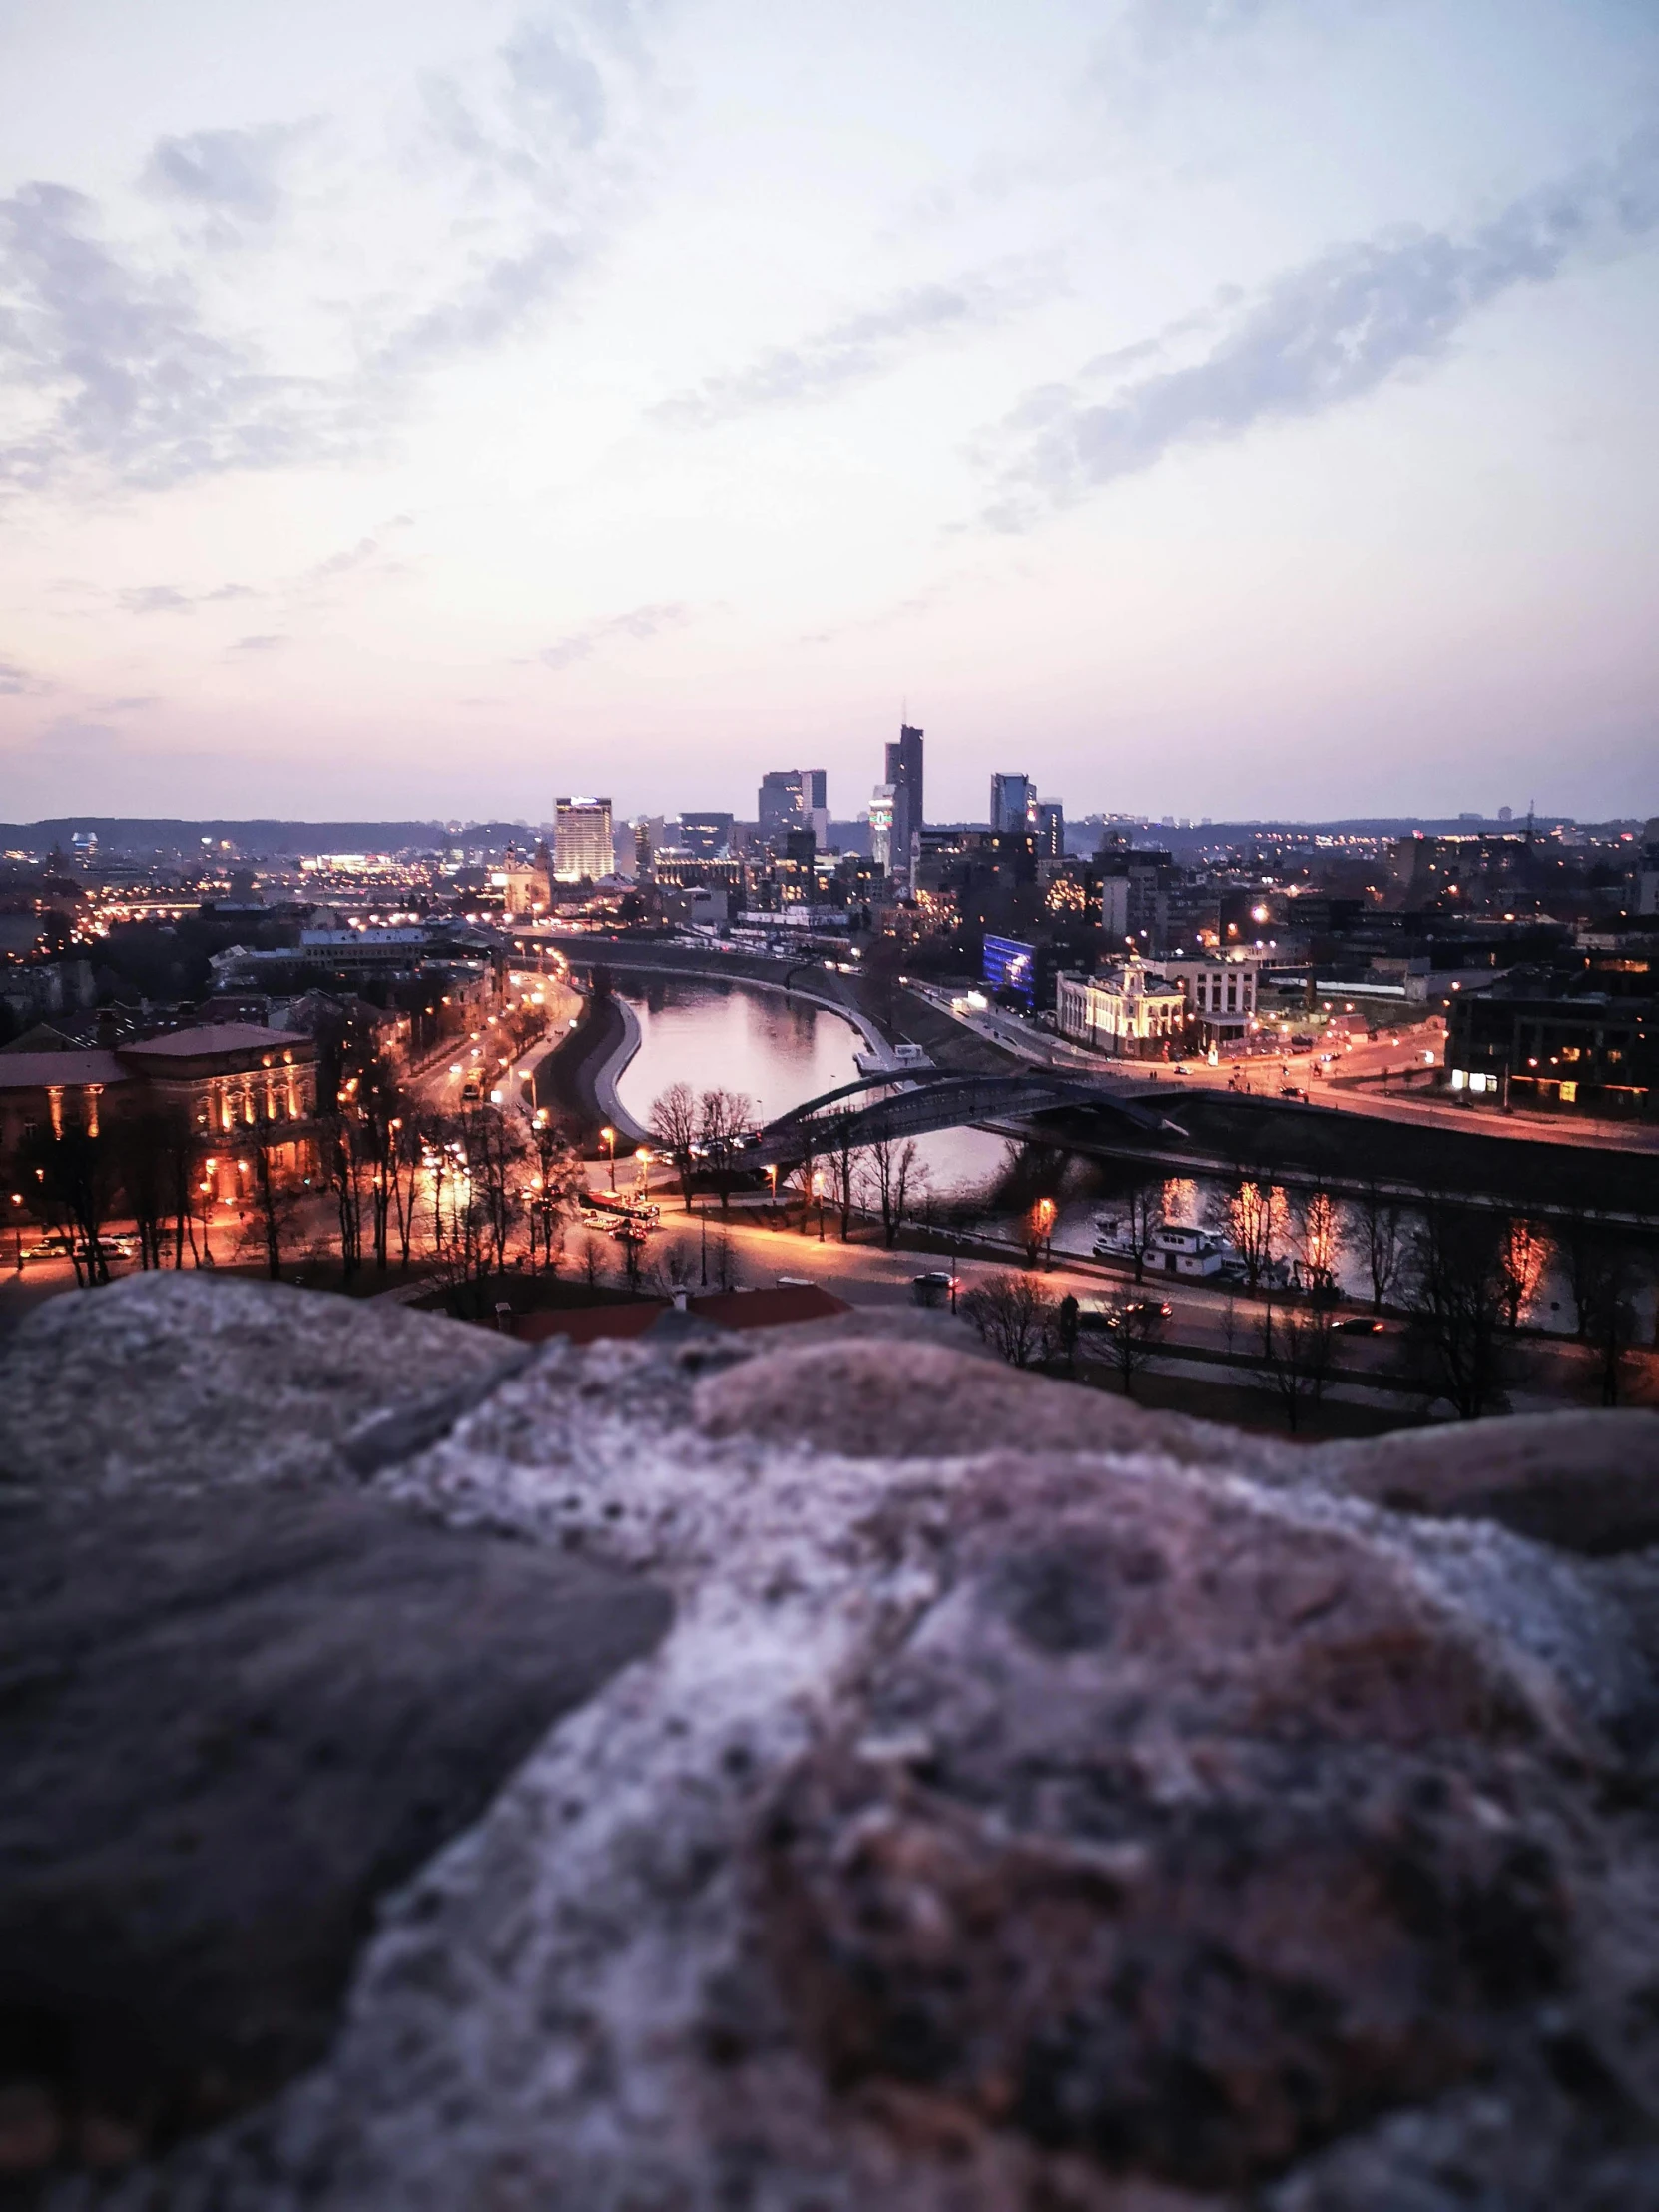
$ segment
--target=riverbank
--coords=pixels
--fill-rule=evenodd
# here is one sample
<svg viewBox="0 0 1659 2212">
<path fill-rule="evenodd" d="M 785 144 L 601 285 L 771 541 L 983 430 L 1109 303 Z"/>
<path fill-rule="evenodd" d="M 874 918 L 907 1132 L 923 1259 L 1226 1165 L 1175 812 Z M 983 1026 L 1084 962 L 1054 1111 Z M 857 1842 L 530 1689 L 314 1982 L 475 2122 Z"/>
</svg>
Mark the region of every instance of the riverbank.
<svg viewBox="0 0 1659 2212">
<path fill-rule="evenodd" d="M 613 995 L 590 1001 L 577 1026 L 534 1070 L 532 1085 L 536 1104 L 558 1118 L 581 1150 L 594 1150 L 602 1127 L 613 1127 L 621 1144 L 637 1145 L 647 1141 L 649 1132 L 625 1111 L 616 1092 L 616 1083 L 640 1045 L 640 1028 L 633 1009 Z"/>
</svg>

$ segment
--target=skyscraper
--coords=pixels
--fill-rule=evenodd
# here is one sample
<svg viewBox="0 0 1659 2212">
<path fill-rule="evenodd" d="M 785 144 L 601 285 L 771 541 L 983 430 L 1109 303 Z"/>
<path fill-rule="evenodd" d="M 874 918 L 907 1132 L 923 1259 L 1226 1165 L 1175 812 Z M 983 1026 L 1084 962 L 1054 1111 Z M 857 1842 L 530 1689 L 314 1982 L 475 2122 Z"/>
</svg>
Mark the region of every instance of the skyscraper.
<svg viewBox="0 0 1659 2212">
<path fill-rule="evenodd" d="M 554 875 L 561 882 L 597 881 L 615 871 L 611 802 L 609 797 L 589 798 L 555 797 Z"/>
<path fill-rule="evenodd" d="M 902 723 L 899 738 L 885 746 L 885 787 L 892 791 L 889 873 L 909 878 L 923 821 L 923 729 Z"/>
<path fill-rule="evenodd" d="M 791 830 L 812 828 L 822 845 L 828 841 L 827 771 L 820 768 L 769 772 L 763 776 L 758 797 L 758 823 L 761 841 L 781 851 Z"/>
<path fill-rule="evenodd" d="M 1056 801 L 1037 801 L 1035 808 L 1035 822 L 1039 854 L 1045 858 L 1058 860 L 1065 858 L 1065 829 L 1063 804 Z"/>
<path fill-rule="evenodd" d="M 996 833 L 1025 834 L 1034 830 L 1033 815 L 1036 803 L 1036 791 L 1031 779 L 1024 774 L 992 774 L 990 789 L 990 830 Z"/>
</svg>

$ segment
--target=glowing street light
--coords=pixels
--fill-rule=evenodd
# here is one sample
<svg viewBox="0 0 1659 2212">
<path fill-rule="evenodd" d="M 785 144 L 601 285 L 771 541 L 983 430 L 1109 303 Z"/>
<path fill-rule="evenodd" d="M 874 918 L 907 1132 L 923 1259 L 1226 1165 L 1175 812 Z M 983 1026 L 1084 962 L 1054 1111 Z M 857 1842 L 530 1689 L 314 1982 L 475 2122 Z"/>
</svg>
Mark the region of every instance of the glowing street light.
<svg viewBox="0 0 1659 2212">
<path fill-rule="evenodd" d="M 610 1188 L 614 1192 L 616 1188 L 615 1156 L 616 1132 L 614 1128 L 607 1126 L 601 1129 L 600 1138 L 608 1156 L 610 1175 Z"/>
<path fill-rule="evenodd" d="M 1052 1266 L 1052 1230 L 1056 1214 L 1055 1202 L 1047 1196 L 1039 1199 L 1034 1209 L 1034 1214 L 1039 1242 L 1044 1246 L 1047 1265 Z"/>
<path fill-rule="evenodd" d="M 819 1239 L 822 1244 L 825 1240 L 825 1197 L 826 1185 L 823 1170 L 815 1170 L 812 1179 L 812 1195 L 818 1201 L 819 1215 Z"/>
</svg>

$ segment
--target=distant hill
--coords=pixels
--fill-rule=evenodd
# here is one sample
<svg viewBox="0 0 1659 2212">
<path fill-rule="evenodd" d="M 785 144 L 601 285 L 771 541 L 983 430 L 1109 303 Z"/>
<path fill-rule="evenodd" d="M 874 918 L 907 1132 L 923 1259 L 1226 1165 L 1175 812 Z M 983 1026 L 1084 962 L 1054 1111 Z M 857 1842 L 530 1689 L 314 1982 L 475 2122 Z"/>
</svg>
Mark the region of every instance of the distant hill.
<svg viewBox="0 0 1659 2212">
<path fill-rule="evenodd" d="M 170 857 L 201 852 L 204 842 L 232 844 L 249 858 L 306 857 L 319 853 L 431 851 L 499 845 L 537 835 L 536 827 L 512 823 L 469 823 L 456 830 L 442 821 L 308 821 L 87 817 L 52 818 L 26 824 L 0 824 L 0 846 L 11 849 L 46 849 L 56 843 L 67 848 L 74 835 L 96 834 L 101 852 Z"/>
</svg>

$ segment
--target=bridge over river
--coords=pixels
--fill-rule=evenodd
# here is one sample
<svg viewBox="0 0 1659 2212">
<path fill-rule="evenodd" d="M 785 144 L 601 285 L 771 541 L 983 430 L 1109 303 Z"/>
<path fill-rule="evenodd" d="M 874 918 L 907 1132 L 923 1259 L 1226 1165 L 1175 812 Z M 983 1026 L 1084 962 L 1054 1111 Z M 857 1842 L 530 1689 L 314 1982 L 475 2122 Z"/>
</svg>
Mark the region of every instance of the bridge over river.
<svg viewBox="0 0 1659 2212">
<path fill-rule="evenodd" d="M 1087 1109 L 1120 1117 L 1143 1137 L 1157 1137 L 1167 1126 L 1160 1114 L 1097 1078 L 1032 1068 L 1005 1076 L 955 1074 L 940 1069 L 880 1073 L 848 1083 L 803 1103 L 766 1126 L 745 1154 L 746 1163 L 784 1167 L 839 1149 L 927 1135 L 956 1126 L 1017 1121 L 1048 1111 Z"/>
</svg>

